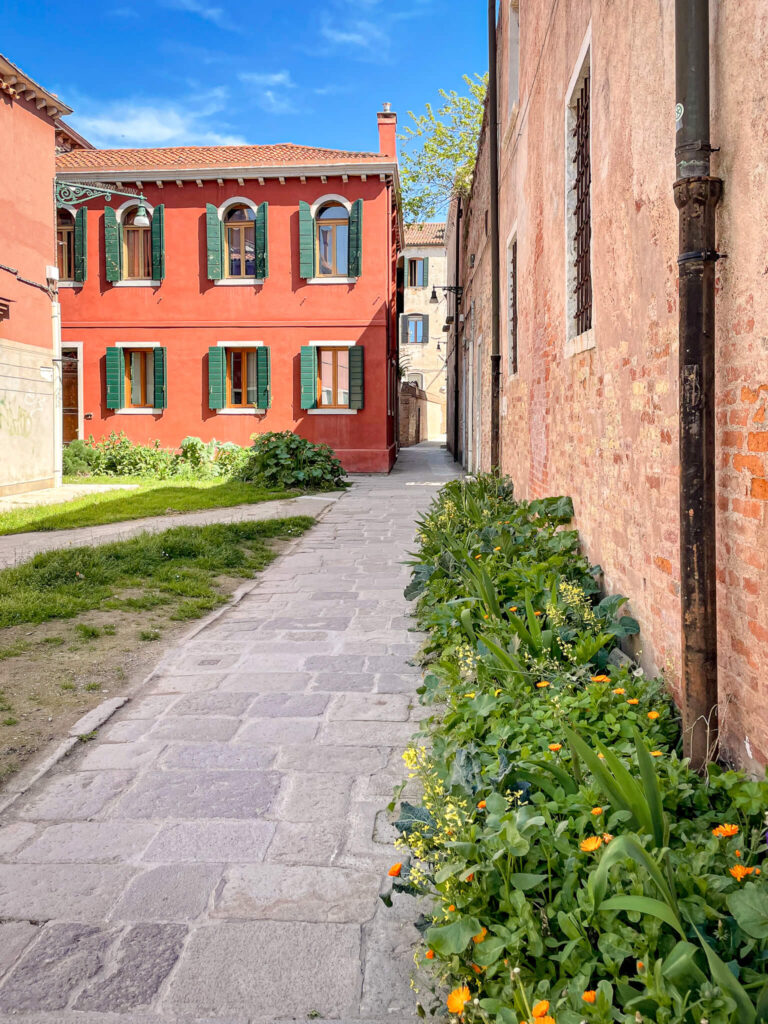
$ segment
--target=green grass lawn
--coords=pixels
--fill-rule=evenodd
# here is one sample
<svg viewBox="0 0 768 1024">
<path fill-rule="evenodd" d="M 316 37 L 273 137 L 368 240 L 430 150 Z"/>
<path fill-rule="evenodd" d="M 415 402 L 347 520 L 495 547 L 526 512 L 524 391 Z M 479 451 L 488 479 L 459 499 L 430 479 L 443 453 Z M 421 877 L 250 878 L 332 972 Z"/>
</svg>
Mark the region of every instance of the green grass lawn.
<svg viewBox="0 0 768 1024">
<path fill-rule="evenodd" d="M 314 524 L 314 519 L 304 516 L 273 520 L 173 528 L 154 535 L 144 535 L 111 544 L 71 548 L 42 553 L 20 565 L 0 571 L 0 628 L 70 618 L 90 610 L 145 610 L 168 604 L 168 618 L 178 619 L 196 618 L 227 599 L 216 585 L 216 577 L 252 577 L 276 556 L 266 541 L 296 537 Z"/>
<path fill-rule="evenodd" d="M 240 505 L 296 496 L 300 492 L 269 490 L 250 483 L 217 480 L 201 481 L 171 481 L 149 482 L 145 479 L 121 478 L 79 478 L 71 482 L 127 483 L 138 482 L 138 489 L 103 492 L 85 496 L 57 505 L 43 505 L 0 514 L 0 536 L 32 531 L 46 531 L 91 526 L 166 514 Z"/>
</svg>

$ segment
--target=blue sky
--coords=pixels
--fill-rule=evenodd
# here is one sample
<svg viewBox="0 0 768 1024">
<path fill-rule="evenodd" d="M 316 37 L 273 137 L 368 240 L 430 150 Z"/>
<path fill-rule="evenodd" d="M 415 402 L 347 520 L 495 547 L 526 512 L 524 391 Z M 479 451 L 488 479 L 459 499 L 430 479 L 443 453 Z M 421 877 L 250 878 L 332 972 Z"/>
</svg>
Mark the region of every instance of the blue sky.
<svg viewBox="0 0 768 1024">
<path fill-rule="evenodd" d="M 375 113 L 388 100 L 404 125 L 408 108 L 420 112 L 427 101 L 438 102 L 438 88 L 463 90 L 462 73 L 483 72 L 487 66 L 485 5 L 477 0 L 318 0 L 314 2 L 233 3 L 226 0 L 106 0 L 79 8 L 71 2 L 11 4 L 4 0 L 2 50 L 8 58 L 75 109 L 69 122 L 98 147 L 290 142 L 353 150 L 378 149 Z"/>
</svg>

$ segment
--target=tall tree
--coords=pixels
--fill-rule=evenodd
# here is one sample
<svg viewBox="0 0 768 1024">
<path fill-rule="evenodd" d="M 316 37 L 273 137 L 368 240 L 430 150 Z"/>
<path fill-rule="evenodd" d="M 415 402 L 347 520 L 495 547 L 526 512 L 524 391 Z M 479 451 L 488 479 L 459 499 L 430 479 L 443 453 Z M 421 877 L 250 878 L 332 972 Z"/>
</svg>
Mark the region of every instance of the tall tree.
<svg viewBox="0 0 768 1024">
<path fill-rule="evenodd" d="M 463 77 L 470 95 L 460 95 L 455 91 L 439 90 L 443 102 L 436 112 L 431 104 L 426 104 L 424 114 L 408 113 L 414 125 L 406 126 L 399 138 L 405 144 L 400 159 L 401 184 L 405 219 L 409 222 L 428 220 L 443 212 L 454 195 L 467 196 L 471 188 L 475 162 L 477 141 L 481 129 L 488 78 L 487 74 Z"/>
</svg>

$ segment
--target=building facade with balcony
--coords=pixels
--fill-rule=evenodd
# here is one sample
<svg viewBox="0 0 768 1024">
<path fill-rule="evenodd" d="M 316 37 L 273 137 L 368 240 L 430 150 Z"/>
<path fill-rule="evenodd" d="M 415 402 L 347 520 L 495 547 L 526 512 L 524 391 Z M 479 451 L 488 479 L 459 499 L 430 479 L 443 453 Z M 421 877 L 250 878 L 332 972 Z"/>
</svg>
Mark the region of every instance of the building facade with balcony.
<svg viewBox="0 0 768 1024">
<path fill-rule="evenodd" d="M 386 110 L 378 114 L 379 152 L 350 152 L 292 145 L 116 150 L 76 150 L 58 155 L 58 182 L 137 193 L 59 207 L 57 224 L 64 358 L 77 377 L 78 404 L 65 424 L 65 440 L 122 431 L 136 442 L 158 441 L 173 448 L 189 435 L 248 445 L 252 434 L 289 429 L 313 441 L 330 444 L 349 471 L 387 472 L 396 454 L 397 350 L 397 258 L 402 245 L 402 226 L 397 200 L 396 115 Z"/>
</svg>

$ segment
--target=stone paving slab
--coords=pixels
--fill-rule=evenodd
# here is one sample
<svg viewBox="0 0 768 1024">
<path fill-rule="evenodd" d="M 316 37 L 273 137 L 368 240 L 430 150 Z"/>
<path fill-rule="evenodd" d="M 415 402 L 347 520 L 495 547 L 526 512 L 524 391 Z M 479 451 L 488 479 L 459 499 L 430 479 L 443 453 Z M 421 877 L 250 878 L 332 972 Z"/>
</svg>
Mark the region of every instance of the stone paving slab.
<svg viewBox="0 0 768 1024">
<path fill-rule="evenodd" d="M 141 695 L 121 707 L 88 745 L 80 745 L 0 816 L 0 1020 L 34 1024 L 277 1024 L 318 1015 L 337 1024 L 402 1024 L 415 1019 L 409 976 L 416 940 L 408 905 L 389 911 L 378 898 L 394 859 L 392 824 L 384 809 L 403 774 L 401 752 L 424 716 L 415 699 L 422 673 L 410 663 L 420 644 L 402 594 L 415 519 L 454 470 L 445 453 L 433 445 L 406 449 L 390 477 L 362 477 L 292 549 L 278 559 L 238 601 L 166 654 Z"/>
</svg>

